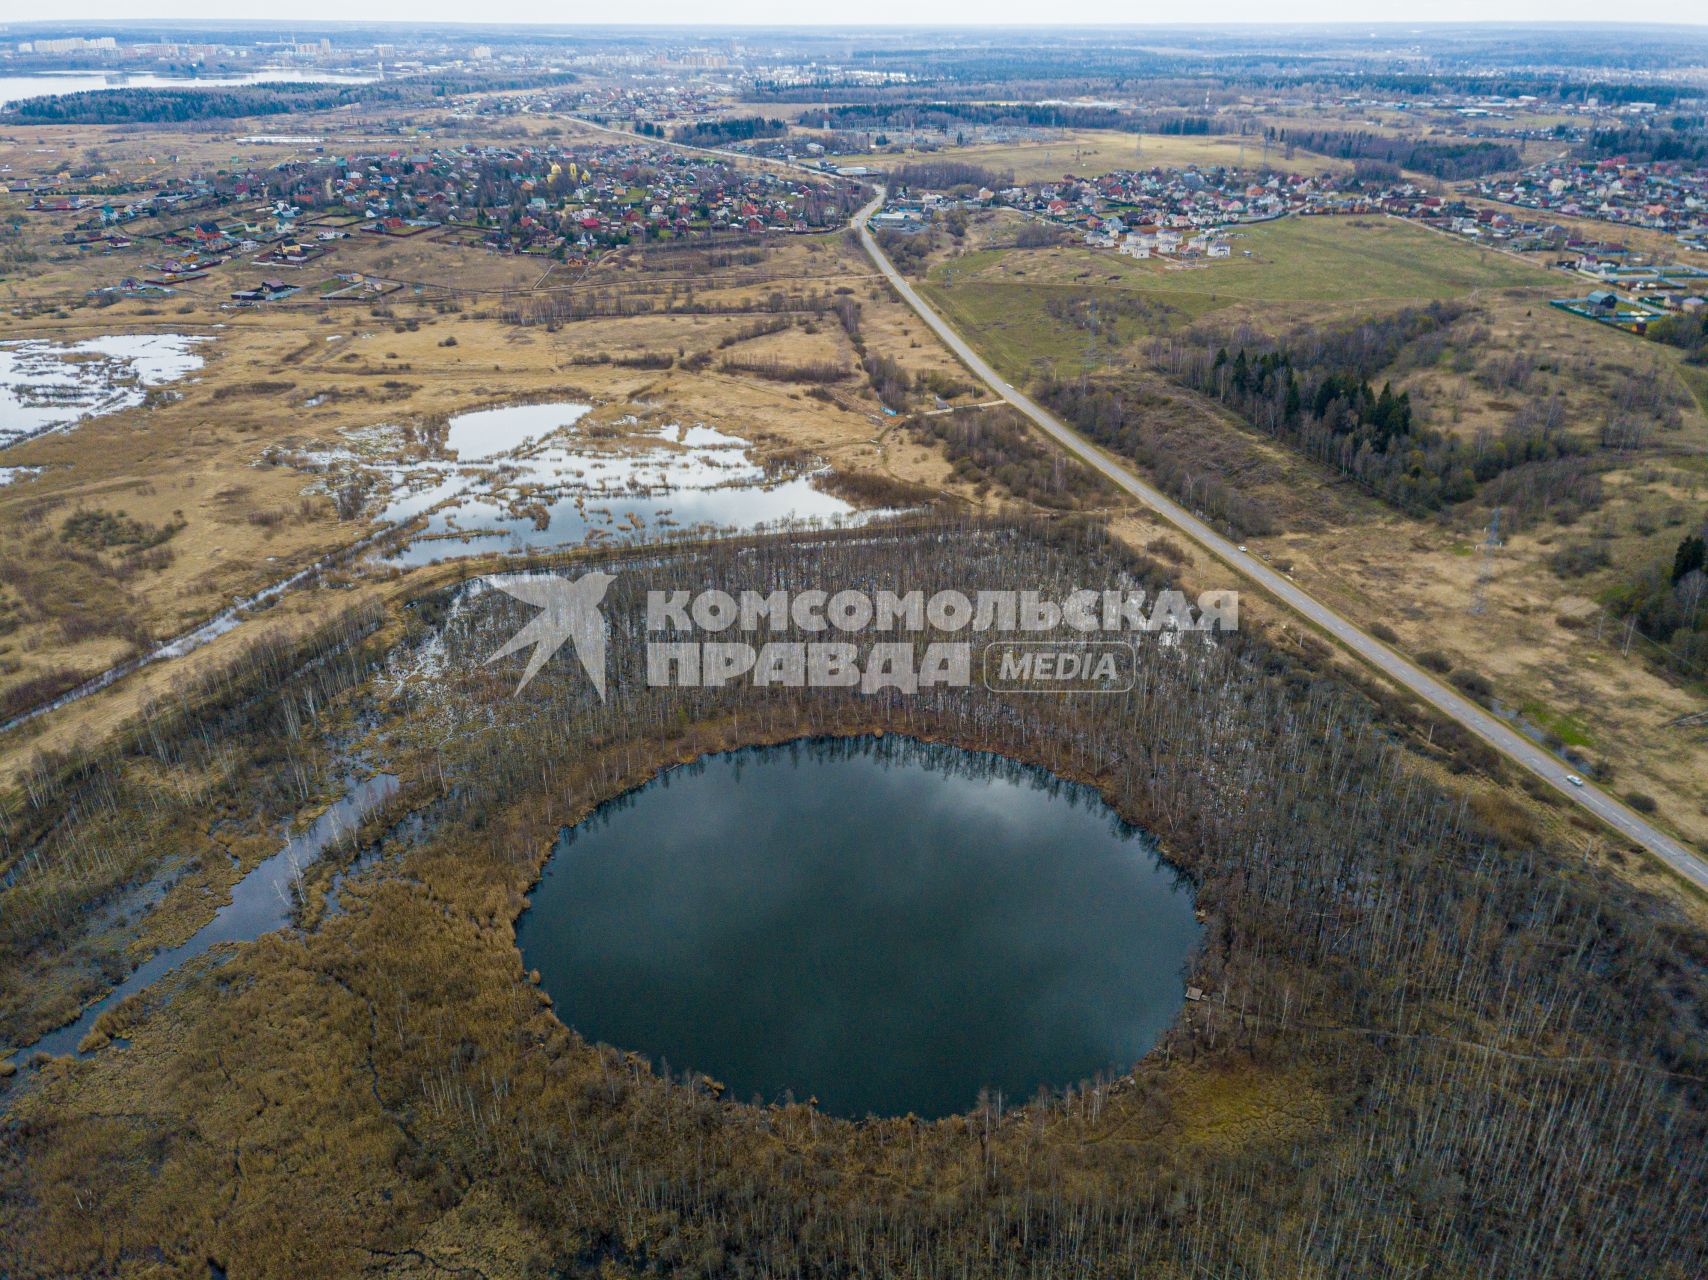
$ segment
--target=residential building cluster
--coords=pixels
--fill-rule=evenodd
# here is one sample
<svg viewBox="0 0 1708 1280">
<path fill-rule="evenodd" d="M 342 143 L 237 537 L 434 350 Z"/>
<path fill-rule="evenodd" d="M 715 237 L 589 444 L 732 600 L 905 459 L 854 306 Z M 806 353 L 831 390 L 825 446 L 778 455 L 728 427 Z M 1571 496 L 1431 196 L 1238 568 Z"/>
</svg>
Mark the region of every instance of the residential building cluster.
<svg viewBox="0 0 1708 1280">
<path fill-rule="evenodd" d="M 1011 208 L 1071 229 L 1090 246 L 1115 249 L 1137 258 L 1220 259 L 1233 256 L 1233 249 L 1221 232 L 1235 225 L 1267 221 L 1290 214 L 1375 213 L 1378 194 L 1346 185 L 1334 174 L 1305 175 L 1255 171 L 1226 167 L 1118 171 L 1089 180 L 1066 175 L 1061 181 L 1012 186 L 995 191 L 985 189 L 957 202 L 931 195 L 892 201 L 885 211 L 893 217 L 879 224 L 898 231 L 924 224 L 949 204 Z"/>
<path fill-rule="evenodd" d="M 102 53 L 117 52 L 118 48 L 115 37 L 108 36 L 91 38 L 79 37 L 53 38 L 22 42 L 17 45 L 17 51 L 22 54 L 49 55 L 75 54 L 89 52 Z"/>
<path fill-rule="evenodd" d="M 117 288 L 127 291 L 167 288 L 201 278 L 229 261 L 298 272 L 319 262 L 353 235 L 425 236 L 452 243 L 582 263 L 613 245 L 714 232 L 749 234 L 808 232 L 842 226 L 861 201 L 861 188 L 852 182 L 802 173 L 743 170 L 717 158 L 639 141 L 603 145 L 518 147 L 477 146 L 355 155 L 313 154 L 270 168 L 173 179 L 151 188 L 138 183 L 100 194 L 35 186 L 29 212 L 77 217 L 60 239 L 85 254 L 139 250 L 146 261 Z M 232 296 L 245 303 L 274 301 L 295 292 L 301 285 L 270 279 Z"/>
<path fill-rule="evenodd" d="M 816 180 L 806 175 L 743 171 L 712 157 L 650 143 L 615 143 L 604 145 L 512 147 L 474 146 L 372 156 L 316 156 L 237 181 L 238 198 L 260 195 L 308 210 L 343 209 L 395 232 L 412 226 L 453 224 L 494 249 L 542 253 L 567 247 L 583 253 L 634 240 L 709 231 L 806 232 L 841 225 L 857 202 L 858 188 L 853 183 Z"/>
<path fill-rule="evenodd" d="M 699 81 L 686 83 L 674 77 L 660 80 L 635 80 L 572 85 L 563 88 L 483 98 L 474 103 L 473 111 L 478 114 L 573 114 L 604 122 L 645 122 L 666 126 L 697 121 L 725 112 L 721 94 L 732 88 Z"/>
<path fill-rule="evenodd" d="M 1708 168 L 1680 162 L 1636 163 L 1618 159 L 1588 160 L 1561 159 L 1534 166 L 1515 178 L 1486 179 L 1475 184 L 1476 193 L 1488 199 L 1567 217 L 1580 217 L 1649 228 L 1696 241 L 1708 240 Z"/>
</svg>

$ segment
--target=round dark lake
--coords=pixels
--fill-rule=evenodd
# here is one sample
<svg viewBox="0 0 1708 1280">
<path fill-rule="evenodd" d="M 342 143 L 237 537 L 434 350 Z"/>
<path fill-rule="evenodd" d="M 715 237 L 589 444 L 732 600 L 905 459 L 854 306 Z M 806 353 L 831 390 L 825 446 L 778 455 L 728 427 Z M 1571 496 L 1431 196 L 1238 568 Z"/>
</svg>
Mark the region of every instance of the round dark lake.
<svg viewBox="0 0 1708 1280">
<path fill-rule="evenodd" d="M 561 837 L 517 929 L 525 966 L 539 969 L 560 1018 L 588 1038 L 644 1053 L 673 1070 L 708 1073 L 741 1099 L 814 1098 L 831 1115 L 948 1114 L 971 1108 L 985 1087 L 1017 1102 L 1138 1061 L 1176 1016 L 1184 1000 L 1184 967 L 1199 932 L 1189 883 L 1091 790 L 995 756 L 893 737 L 817 740 L 711 756 L 613 801 Z"/>
</svg>

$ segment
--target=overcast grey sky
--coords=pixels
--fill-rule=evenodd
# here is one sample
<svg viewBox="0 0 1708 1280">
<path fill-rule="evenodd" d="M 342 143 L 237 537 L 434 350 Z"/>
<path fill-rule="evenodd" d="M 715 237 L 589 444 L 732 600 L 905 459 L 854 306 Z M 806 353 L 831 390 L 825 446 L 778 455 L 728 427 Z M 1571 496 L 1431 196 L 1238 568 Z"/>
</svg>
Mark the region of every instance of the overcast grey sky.
<svg viewBox="0 0 1708 1280">
<path fill-rule="evenodd" d="M 1024 0 L 864 0 L 851 6 L 796 0 L 728 0 L 710 5 L 702 0 L 652 0 L 644 4 L 576 4 L 555 0 L 359 0 L 298 0 L 279 8 L 235 6 L 230 0 L 61 0 L 50 5 L 32 5 L 23 0 L 0 0 L 0 21 L 36 21 L 99 18 L 200 18 L 235 21 L 251 16 L 283 21 L 534 22 L 557 24 L 589 23 L 822 25 L 927 24 L 1144 24 L 1187 21 L 1197 23 L 1572 21 L 1606 23 L 1626 16 L 1647 23 L 1708 23 L 1708 5 L 1702 0 L 1653 0 L 1623 8 L 1598 0 L 1385 0 L 1222 0 L 1189 10 L 1178 5 L 1134 4 L 1127 0 L 1080 0 L 1070 5 Z"/>
</svg>

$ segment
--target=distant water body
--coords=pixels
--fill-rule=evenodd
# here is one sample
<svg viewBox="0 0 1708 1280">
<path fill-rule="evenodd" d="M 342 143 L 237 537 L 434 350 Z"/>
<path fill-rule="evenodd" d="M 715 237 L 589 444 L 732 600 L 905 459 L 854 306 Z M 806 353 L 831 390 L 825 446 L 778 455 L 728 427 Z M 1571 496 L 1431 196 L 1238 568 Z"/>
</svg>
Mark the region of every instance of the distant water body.
<svg viewBox="0 0 1708 1280">
<path fill-rule="evenodd" d="M 986 1087 L 1016 1103 L 1107 1071 L 1121 1073 L 1146 1054 L 1183 1007 L 1185 965 L 1199 933 L 1190 886 L 1143 833 L 1121 822 L 1094 792 L 995 756 L 889 737 L 812 741 L 718 755 L 666 775 L 605 807 L 561 837 L 517 929 L 525 966 L 538 969 L 560 1017 L 587 1037 L 721 1080 L 738 1100 L 815 1097 L 827 1113 L 948 1115 L 973 1107 Z"/>
<path fill-rule="evenodd" d="M 127 75 L 86 71 L 17 76 L 0 76 L 0 109 L 10 108 L 19 102 L 33 98 L 97 90 L 128 88 L 182 88 L 215 87 L 268 83 L 365 83 L 373 80 L 371 76 L 333 74 L 309 70 L 272 69 L 249 73 L 195 77 L 167 76 L 143 73 Z"/>
</svg>

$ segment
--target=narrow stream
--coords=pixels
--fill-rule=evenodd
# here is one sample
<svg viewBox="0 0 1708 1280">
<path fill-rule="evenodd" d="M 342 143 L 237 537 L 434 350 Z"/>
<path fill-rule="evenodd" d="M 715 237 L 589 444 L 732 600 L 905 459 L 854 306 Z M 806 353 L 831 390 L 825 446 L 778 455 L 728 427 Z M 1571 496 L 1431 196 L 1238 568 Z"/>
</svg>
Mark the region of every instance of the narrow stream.
<svg viewBox="0 0 1708 1280">
<path fill-rule="evenodd" d="M 106 670 L 51 700 L 0 723 L 1 734 L 108 687 L 120 679 L 160 660 L 181 657 L 200 648 L 236 628 L 248 613 L 283 596 L 286 592 L 384 537 L 390 530 L 381 530 L 351 545 L 327 554 L 308 566 L 248 596 L 240 598 L 202 624 Z"/>
<path fill-rule="evenodd" d="M 20 1063 L 41 1052 L 56 1056 L 74 1052 L 102 1013 L 218 945 L 250 941 L 289 925 L 292 881 L 331 845 L 358 827 L 366 815 L 397 792 L 398 778 L 382 773 L 355 784 L 299 834 L 289 838 L 279 852 L 264 860 L 233 886 L 232 901 L 220 908 L 214 919 L 181 945 L 161 951 L 138 967 L 107 996 L 86 1008 L 76 1020 L 18 1051 Z"/>
</svg>

